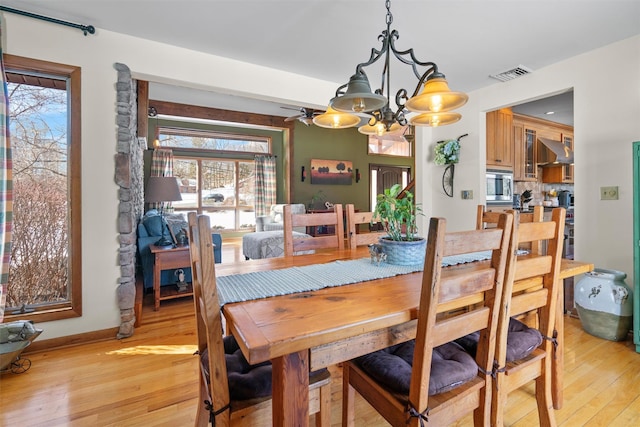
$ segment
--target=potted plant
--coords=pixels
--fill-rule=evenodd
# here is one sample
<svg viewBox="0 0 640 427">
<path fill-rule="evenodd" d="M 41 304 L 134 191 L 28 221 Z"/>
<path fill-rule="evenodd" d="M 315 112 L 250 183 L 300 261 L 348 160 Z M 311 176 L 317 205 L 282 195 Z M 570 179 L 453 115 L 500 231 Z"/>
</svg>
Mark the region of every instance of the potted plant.
<svg viewBox="0 0 640 427">
<path fill-rule="evenodd" d="M 426 247 L 426 239 L 418 236 L 417 231 L 417 216 L 422 214 L 421 207 L 415 203 L 414 196 L 410 191 L 404 192 L 403 197 L 399 197 L 402 190 L 400 184 L 396 184 L 377 196 L 374 212 L 375 220 L 380 221 L 388 235 L 380 239 L 380 243 L 385 254 L 388 263 L 400 265 L 411 265 L 423 263 Z"/>
</svg>

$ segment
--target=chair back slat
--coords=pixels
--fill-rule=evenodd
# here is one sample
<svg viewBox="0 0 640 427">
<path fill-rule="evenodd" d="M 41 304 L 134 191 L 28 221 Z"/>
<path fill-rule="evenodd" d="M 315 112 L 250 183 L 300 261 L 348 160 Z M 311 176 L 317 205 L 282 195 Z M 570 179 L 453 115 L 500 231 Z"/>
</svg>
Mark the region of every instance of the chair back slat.
<svg viewBox="0 0 640 427">
<path fill-rule="evenodd" d="M 494 226 L 497 222 L 499 212 L 486 211 L 485 206 L 483 205 L 478 205 L 477 209 L 476 224 L 476 229 L 481 229 Z M 519 224 L 534 222 L 543 222 L 544 210 L 543 206 L 535 205 L 532 212 L 519 212 Z M 542 240 L 521 240 L 519 248 L 527 249 L 536 254 L 542 254 L 543 249 Z"/>
<path fill-rule="evenodd" d="M 343 211 L 341 203 L 334 205 L 334 212 L 318 213 L 292 214 L 290 205 L 285 205 L 283 209 L 284 239 L 284 250 L 285 256 L 291 256 L 300 251 L 330 248 L 344 249 L 344 226 Z M 323 235 L 316 237 L 298 237 L 294 238 L 293 231 L 295 227 L 317 227 L 320 226 L 333 226 L 336 232 L 332 235 Z"/>
<path fill-rule="evenodd" d="M 346 204 L 345 209 L 346 209 L 347 231 L 347 247 L 354 250 L 358 246 L 373 244 L 378 243 L 380 238 L 388 234 L 384 231 L 371 231 L 363 233 L 359 233 L 359 225 L 364 224 L 369 225 L 373 223 L 374 219 L 374 212 L 355 212 L 355 206 L 352 204 Z"/>
</svg>

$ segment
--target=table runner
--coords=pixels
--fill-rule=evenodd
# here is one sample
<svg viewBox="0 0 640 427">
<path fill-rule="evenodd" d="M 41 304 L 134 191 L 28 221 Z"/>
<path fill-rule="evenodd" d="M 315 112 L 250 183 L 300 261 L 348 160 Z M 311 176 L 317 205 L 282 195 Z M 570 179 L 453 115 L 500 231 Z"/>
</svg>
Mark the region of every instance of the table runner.
<svg viewBox="0 0 640 427">
<path fill-rule="evenodd" d="M 393 265 L 385 263 L 374 264 L 369 257 L 355 260 L 338 260 L 323 264 L 319 264 L 275 270 L 247 273 L 218 277 L 217 286 L 221 306 L 227 303 L 244 301 L 294 293 L 312 291 L 328 287 L 338 286 L 423 271 L 423 264 L 406 266 Z M 492 251 L 484 251 L 456 256 L 444 257 L 442 263 L 444 267 L 459 264 L 490 259 Z"/>
</svg>

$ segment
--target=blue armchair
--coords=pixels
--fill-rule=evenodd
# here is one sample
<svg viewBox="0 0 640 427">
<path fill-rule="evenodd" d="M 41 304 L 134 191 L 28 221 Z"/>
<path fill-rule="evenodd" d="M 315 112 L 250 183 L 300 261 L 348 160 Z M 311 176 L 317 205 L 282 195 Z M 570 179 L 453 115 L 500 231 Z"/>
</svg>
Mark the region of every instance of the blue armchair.
<svg viewBox="0 0 640 427">
<path fill-rule="evenodd" d="M 150 250 L 149 246 L 159 240 L 162 233 L 162 227 L 165 227 L 165 236 L 170 236 L 168 226 L 170 226 L 175 235 L 182 229 L 187 227 L 187 223 L 181 214 L 175 215 L 165 215 L 166 221 L 163 222 L 161 217 L 154 209 L 147 212 L 138 225 L 137 230 L 137 241 L 139 260 L 139 264 L 142 270 L 144 290 L 153 289 L 153 283 L 154 257 Z M 212 238 L 214 245 L 214 255 L 215 263 L 221 263 L 221 255 L 222 239 L 220 234 L 212 233 Z M 160 286 L 174 284 L 178 281 L 173 270 L 163 270 L 161 273 Z M 184 268 L 185 282 L 192 282 L 191 272 L 191 268 Z"/>
</svg>

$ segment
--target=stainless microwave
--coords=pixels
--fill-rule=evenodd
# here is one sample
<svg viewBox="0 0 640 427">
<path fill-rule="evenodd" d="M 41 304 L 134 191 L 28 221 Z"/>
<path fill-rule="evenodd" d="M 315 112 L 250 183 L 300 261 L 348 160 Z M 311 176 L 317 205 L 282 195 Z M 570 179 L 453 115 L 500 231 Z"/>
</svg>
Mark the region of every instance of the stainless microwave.
<svg viewBox="0 0 640 427">
<path fill-rule="evenodd" d="M 486 200 L 488 204 L 511 204 L 513 200 L 513 185 L 514 187 L 513 173 L 507 171 L 487 170 L 486 175 Z"/>
</svg>

